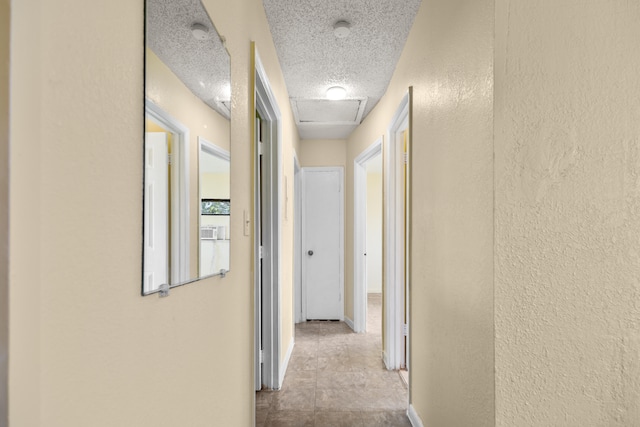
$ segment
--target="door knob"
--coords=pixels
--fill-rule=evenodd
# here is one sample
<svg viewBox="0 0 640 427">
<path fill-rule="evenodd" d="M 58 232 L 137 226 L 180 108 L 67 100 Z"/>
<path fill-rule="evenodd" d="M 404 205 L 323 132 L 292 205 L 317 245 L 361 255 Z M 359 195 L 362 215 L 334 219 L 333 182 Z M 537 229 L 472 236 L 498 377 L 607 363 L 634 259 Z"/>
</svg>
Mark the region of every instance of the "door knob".
<svg viewBox="0 0 640 427">
<path fill-rule="evenodd" d="M 313 250 L 309 250 L 308 253 L 309 256 L 312 256 L 314 254 Z"/>
</svg>

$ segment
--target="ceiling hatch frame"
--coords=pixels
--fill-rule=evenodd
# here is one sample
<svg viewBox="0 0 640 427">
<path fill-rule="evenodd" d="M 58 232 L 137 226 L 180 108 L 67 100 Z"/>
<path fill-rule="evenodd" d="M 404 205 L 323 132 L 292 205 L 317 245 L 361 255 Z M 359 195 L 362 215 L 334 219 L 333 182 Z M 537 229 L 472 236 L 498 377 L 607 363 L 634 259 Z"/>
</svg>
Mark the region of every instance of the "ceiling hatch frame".
<svg viewBox="0 0 640 427">
<path fill-rule="evenodd" d="M 290 98 L 290 102 L 292 109 L 296 125 L 313 126 L 320 125 L 324 126 L 341 125 L 359 125 L 362 121 L 365 110 L 367 105 L 368 97 L 361 98 L 349 98 L 341 100 L 328 100 L 325 98 Z M 358 101 L 359 105 L 354 120 L 344 120 L 322 121 L 300 121 L 301 114 L 297 103 L 301 101 L 308 102 L 328 103 L 332 103 L 332 105 L 336 105 L 338 103 Z"/>
</svg>

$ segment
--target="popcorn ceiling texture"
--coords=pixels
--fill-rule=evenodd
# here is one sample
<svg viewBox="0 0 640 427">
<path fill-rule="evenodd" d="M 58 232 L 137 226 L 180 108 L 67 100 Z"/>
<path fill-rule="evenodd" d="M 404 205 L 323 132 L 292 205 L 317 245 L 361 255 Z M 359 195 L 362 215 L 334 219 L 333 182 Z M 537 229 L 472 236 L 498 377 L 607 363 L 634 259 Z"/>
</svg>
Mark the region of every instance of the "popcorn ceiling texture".
<svg viewBox="0 0 640 427">
<path fill-rule="evenodd" d="M 636 426 L 640 424 L 640 97 L 638 41 L 640 37 L 640 3 L 619 1 L 573 2 L 550 1 L 520 2 L 502 0 L 496 1 L 495 215 L 496 426 Z"/>
<path fill-rule="evenodd" d="M 230 96 L 230 58 L 209 16 L 199 0 L 146 0 L 146 42 L 148 46 L 194 94 L 213 109 L 229 119 L 230 112 L 221 103 L 228 103 Z M 201 41 L 194 38 L 190 28 L 195 22 L 208 27 L 211 38 Z"/>
<path fill-rule="evenodd" d="M 420 0 L 393 1 L 381 0 L 323 1 L 297 0 L 262 0 L 289 93 L 290 98 L 325 99 L 328 87 L 339 85 L 347 88 L 347 98 L 368 98 L 364 118 L 371 111 L 385 92 L 398 60 L 420 4 Z M 333 25 L 340 20 L 351 22 L 351 34 L 345 38 L 337 38 L 333 32 Z M 345 125 L 349 134 L 353 129 L 353 125 Z M 321 134 L 313 134 L 313 138 L 322 138 Z"/>
</svg>

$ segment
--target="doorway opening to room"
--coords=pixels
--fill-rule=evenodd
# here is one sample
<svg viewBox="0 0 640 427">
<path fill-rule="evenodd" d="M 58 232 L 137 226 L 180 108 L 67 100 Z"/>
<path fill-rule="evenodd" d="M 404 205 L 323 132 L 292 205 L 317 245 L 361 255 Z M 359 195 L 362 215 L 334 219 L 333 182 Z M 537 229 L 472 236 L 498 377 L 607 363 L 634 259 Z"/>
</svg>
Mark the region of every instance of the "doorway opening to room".
<svg viewBox="0 0 640 427">
<path fill-rule="evenodd" d="M 383 233 L 383 185 L 382 162 L 382 138 L 380 138 L 354 160 L 354 312 L 354 319 L 352 327 L 356 332 L 362 332 L 382 334 L 383 269 L 382 247 Z"/>
<path fill-rule="evenodd" d="M 383 199 L 382 156 L 380 152 L 365 163 L 366 175 L 366 210 L 365 257 L 366 297 L 366 332 L 370 334 L 382 335 L 382 313 L 383 289 L 382 270 L 383 261 L 382 257 L 383 237 Z"/>
</svg>

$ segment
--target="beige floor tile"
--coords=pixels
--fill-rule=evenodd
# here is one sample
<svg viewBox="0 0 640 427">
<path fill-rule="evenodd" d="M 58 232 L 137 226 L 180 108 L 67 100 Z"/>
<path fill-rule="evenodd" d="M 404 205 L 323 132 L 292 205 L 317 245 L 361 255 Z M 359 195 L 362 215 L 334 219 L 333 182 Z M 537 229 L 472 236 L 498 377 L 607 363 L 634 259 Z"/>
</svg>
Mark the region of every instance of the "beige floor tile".
<svg viewBox="0 0 640 427">
<path fill-rule="evenodd" d="M 363 389 L 362 387 L 346 387 L 342 388 L 338 388 L 316 389 L 316 411 L 359 411 L 366 408 L 365 398 L 362 393 Z"/>
<path fill-rule="evenodd" d="M 351 359 L 347 356 L 339 356 L 319 356 L 317 362 L 317 367 L 318 371 L 348 372 L 352 371 L 357 370 L 358 367 L 353 364 Z"/>
<path fill-rule="evenodd" d="M 331 412 L 327 411 L 328 412 L 316 412 L 315 417 L 315 423 L 314 427 L 366 427 L 363 423 L 361 412 L 357 411 L 356 412 L 350 411 Z"/>
<path fill-rule="evenodd" d="M 266 407 L 267 408 L 271 406 L 273 397 L 275 392 L 271 391 L 265 391 L 267 390 L 256 393 L 255 403 L 256 401 L 256 408 L 262 408 Z"/>
<path fill-rule="evenodd" d="M 316 355 L 319 349 L 319 342 L 311 340 L 305 341 L 300 341 L 296 340 L 292 355 Z"/>
<path fill-rule="evenodd" d="M 315 388 L 317 380 L 317 370 L 289 370 L 286 375 L 282 387 L 283 390 L 292 388 L 296 389 L 299 388 Z"/>
<path fill-rule="evenodd" d="M 316 370 L 318 365 L 318 359 L 316 355 L 292 355 L 287 369 L 292 371 L 307 370 Z"/>
<path fill-rule="evenodd" d="M 374 412 L 362 412 L 362 419 L 365 427 L 411 427 L 411 424 L 407 416 L 405 411 L 391 411 L 383 412 L 378 411 Z"/>
<path fill-rule="evenodd" d="M 315 353 L 319 356 L 325 356 L 329 357 L 340 356 L 349 356 L 349 346 L 342 342 L 328 343 L 324 340 L 318 346 Z"/>
<path fill-rule="evenodd" d="M 313 411 L 278 411 L 270 413 L 265 424 L 265 427 L 314 427 L 315 415 Z"/>
<path fill-rule="evenodd" d="M 288 389 L 284 389 L 277 392 L 273 399 L 272 408 L 277 411 L 295 410 L 300 411 L 313 411 L 315 407 L 316 392 L 315 388 L 292 388 Z"/>
<path fill-rule="evenodd" d="M 368 379 L 365 372 L 345 372 L 323 371 L 319 371 L 317 378 L 317 389 L 335 388 L 356 387 L 364 387 Z"/>
<path fill-rule="evenodd" d="M 269 413 L 271 408 L 267 407 L 263 407 L 261 408 L 257 407 L 256 410 L 256 425 L 263 424 L 265 424 Z"/>
<path fill-rule="evenodd" d="M 367 411 L 374 411 L 378 410 L 385 411 L 401 411 L 407 409 L 407 393 L 403 390 L 384 388 L 374 389 L 368 388 L 364 388 L 361 395 L 364 401 L 364 405 L 360 409 Z"/>
<path fill-rule="evenodd" d="M 388 372 L 381 358 L 368 356 L 368 357 L 349 357 L 349 363 L 353 368 L 353 370 L 364 370 L 369 372 L 373 372 L 377 373 L 382 372 Z"/>
<path fill-rule="evenodd" d="M 256 426 L 261 427 L 271 426 L 348 427 L 401 427 L 410 426 L 405 414 L 407 405 L 407 390 L 396 371 L 386 371 L 382 361 L 381 326 L 381 306 L 379 297 L 369 295 L 369 332 L 356 335 L 344 322 L 311 321 L 296 325 L 295 332 L 296 342 L 281 391 L 259 391 L 256 396 Z M 377 325 L 372 329 L 371 324 Z"/>
<path fill-rule="evenodd" d="M 383 370 L 385 371 L 368 372 L 366 376 L 366 381 L 365 386 L 368 388 L 392 388 L 404 390 L 405 388 L 403 383 L 400 377 L 396 371 L 391 371 Z"/>
</svg>

